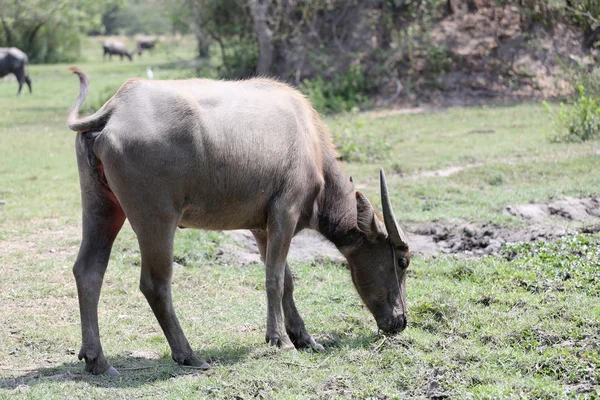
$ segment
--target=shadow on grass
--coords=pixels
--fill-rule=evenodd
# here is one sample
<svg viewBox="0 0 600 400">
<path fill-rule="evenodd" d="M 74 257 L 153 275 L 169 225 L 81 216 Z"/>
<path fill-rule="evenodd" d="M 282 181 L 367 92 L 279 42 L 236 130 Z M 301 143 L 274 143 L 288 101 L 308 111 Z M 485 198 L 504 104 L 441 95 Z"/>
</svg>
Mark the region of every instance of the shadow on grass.
<svg viewBox="0 0 600 400">
<path fill-rule="evenodd" d="M 25 386 L 33 386 L 44 383 L 52 382 L 80 381 L 99 387 L 119 388 L 144 386 L 150 382 L 167 380 L 179 376 L 212 374 L 213 369 L 241 362 L 253 353 L 258 347 L 265 346 L 258 353 L 265 351 L 265 362 L 268 361 L 269 354 L 273 354 L 266 345 L 258 344 L 254 346 L 240 346 L 212 348 L 207 348 L 196 352 L 214 367 L 206 372 L 196 368 L 177 365 L 171 358 L 167 356 L 157 359 L 151 359 L 126 355 L 109 356 L 108 360 L 120 373 L 118 377 L 96 376 L 84 371 L 84 362 L 69 362 L 56 366 L 23 371 L 17 369 L 13 371 L 15 376 L 0 378 L 0 389 L 6 389 L 10 390 Z M 330 332 L 320 335 L 316 339 L 326 348 L 322 354 L 324 360 L 330 354 L 342 349 L 372 349 L 383 337 L 376 333 L 361 334 L 345 336 L 337 332 Z M 301 351 L 312 351 L 308 349 Z"/>
<path fill-rule="evenodd" d="M 168 356 L 157 359 L 151 359 L 126 355 L 118 355 L 107 358 L 109 362 L 120 372 L 120 376 L 110 377 L 104 375 L 96 376 L 84 371 L 84 362 L 68 362 L 61 365 L 24 371 L 14 370 L 16 376 L 0 378 L 0 389 L 14 389 L 24 386 L 34 386 L 38 384 L 49 382 L 82 381 L 95 386 L 116 388 L 123 387 L 137 387 L 142 386 L 150 382 L 167 380 L 179 376 L 188 375 L 211 374 L 212 370 L 204 371 L 196 368 L 178 365 Z M 253 350 L 253 346 L 238 346 L 240 347 L 208 348 L 196 353 L 208 361 L 213 367 L 217 367 L 236 363 L 243 359 Z"/>
</svg>

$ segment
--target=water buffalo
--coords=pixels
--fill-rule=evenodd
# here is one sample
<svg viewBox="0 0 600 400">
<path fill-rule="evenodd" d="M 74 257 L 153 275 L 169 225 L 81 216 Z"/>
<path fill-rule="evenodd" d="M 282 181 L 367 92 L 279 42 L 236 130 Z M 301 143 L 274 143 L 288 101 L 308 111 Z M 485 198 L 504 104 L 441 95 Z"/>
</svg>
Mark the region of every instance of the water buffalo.
<svg viewBox="0 0 600 400">
<path fill-rule="evenodd" d="M 110 60 L 113 55 L 119 55 L 122 61 L 124 56 L 128 57 L 130 61 L 132 61 L 133 53 L 128 51 L 125 44 L 121 41 L 115 40 L 108 40 L 103 42 L 103 60 L 108 53 Z"/>
<path fill-rule="evenodd" d="M 156 81 L 132 78 L 93 115 L 81 118 L 77 116 L 89 90 L 86 74 L 73 67 L 80 80 L 80 92 L 68 119 L 68 128 L 77 132 L 76 147 L 83 209 L 82 242 L 73 268 L 78 292 L 83 342 L 78 359 L 85 359 L 85 369 L 95 374 L 119 374 L 104 358 L 99 335 L 97 308 L 102 282 L 114 241 L 127 217 L 137 236 L 142 260 L 140 286 L 168 341 L 175 362 L 204 369 L 210 366 L 194 353 L 180 326 L 172 304 L 171 287 L 174 236 L 177 227 L 213 230 L 249 229 L 253 233 L 266 268 L 267 316 L 266 342 L 284 349 L 303 347 L 322 348 L 309 334 L 293 300 L 293 280 L 286 259 L 292 237 L 304 228 L 315 229 L 336 245 L 347 260 L 354 285 L 382 331 L 394 334 L 406 327 L 406 300 L 405 281 L 410 255 L 406 236 L 394 217 L 383 170 L 380 175 L 383 222 L 368 200 L 343 173 L 327 129 L 304 96 L 287 85 L 268 79 L 254 79 L 243 81 L 217 81 L 202 79 Z"/>
<path fill-rule="evenodd" d="M 145 50 L 153 50 L 155 46 L 157 41 L 157 37 L 140 37 L 137 41 L 137 45 L 136 50 L 139 56 L 141 56 L 144 49 Z"/>
<path fill-rule="evenodd" d="M 27 73 L 28 59 L 27 55 L 19 49 L 14 47 L 8 48 L 0 48 L 0 79 L 10 73 L 12 73 L 16 76 L 19 86 L 17 94 L 20 94 L 22 89 L 23 83 L 26 83 L 29 89 L 30 93 L 32 93 L 31 81 Z"/>
</svg>

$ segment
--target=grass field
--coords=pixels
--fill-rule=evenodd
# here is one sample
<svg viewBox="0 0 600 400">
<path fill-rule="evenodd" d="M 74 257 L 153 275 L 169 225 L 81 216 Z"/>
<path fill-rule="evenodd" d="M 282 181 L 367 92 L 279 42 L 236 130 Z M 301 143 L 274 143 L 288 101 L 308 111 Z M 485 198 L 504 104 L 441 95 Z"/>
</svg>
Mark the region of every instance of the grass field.
<svg viewBox="0 0 600 400">
<path fill-rule="evenodd" d="M 506 245 L 499 254 L 476 258 L 445 254 L 414 256 L 408 280 L 408 328 L 398 336 L 386 337 L 377 332 L 375 322 L 355 292 L 346 266 L 330 262 L 294 262 L 291 266 L 296 278 L 296 301 L 310 331 L 325 347 L 325 352 L 280 352 L 264 344 L 266 309 L 263 266 L 254 264 L 241 267 L 218 256 L 219 247 L 232 240 L 222 234 L 183 230 L 177 233 L 175 254 L 178 261 L 173 280 L 175 309 L 194 350 L 214 366 L 207 373 L 175 365 L 165 339 L 138 286 L 140 259 L 136 238 L 127 224 L 116 241 L 104 284 L 99 311 L 100 327 L 106 357 L 122 374 L 114 378 L 87 375 L 77 357 L 81 340 L 75 284 L 71 269 L 80 242 L 80 197 L 74 150 L 74 134 L 65 126 L 66 115 L 78 92 L 78 80 L 67 71 L 68 65 L 30 66 L 35 94 L 16 97 L 16 82 L 0 81 L 0 398 L 270 398 L 365 398 L 388 399 L 425 398 L 491 399 L 496 398 L 600 398 L 600 234 L 576 234 L 555 242 Z M 398 219 L 409 227 L 428 221 L 490 223 L 509 229 L 526 227 L 526 222 L 501 212 L 507 204 L 544 203 L 562 196 L 583 197 L 600 194 L 600 143 L 550 144 L 543 135 L 551 125 L 545 110 L 535 103 L 505 106 L 460 108 L 415 114 L 369 112 L 325 118 L 333 134 L 344 139 L 339 148 L 368 155 L 363 162 L 346 162 L 345 169 L 379 208 L 378 168 L 385 167 Z M 150 66 L 156 77 L 183 77 L 209 68 L 192 62 L 193 43 L 182 40 L 178 45 L 134 61 L 102 61 L 99 43 L 92 40 L 80 67 L 89 74 L 92 86 L 88 100 L 97 103 L 129 77 L 144 76 Z M 457 174 L 433 173 L 457 167 Z"/>
</svg>

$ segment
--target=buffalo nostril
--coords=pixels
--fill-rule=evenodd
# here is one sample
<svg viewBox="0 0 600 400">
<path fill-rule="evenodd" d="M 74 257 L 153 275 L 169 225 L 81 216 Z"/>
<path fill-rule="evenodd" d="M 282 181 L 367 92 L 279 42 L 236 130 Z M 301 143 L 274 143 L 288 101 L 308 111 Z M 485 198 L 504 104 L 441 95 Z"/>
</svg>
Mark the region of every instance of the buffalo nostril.
<svg viewBox="0 0 600 400">
<path fill-rule="evenodd" d="M 406 317 L 403 316 L 401 319 L 402 320 L 401 322 L 401 326 L 400 331 L 404 330 L 405 329 L 407 325 L 407 321 Z"/>
<path fill-rule="evenodd" d="M 380 329 L 389 334 L 393 334 L 398 333 L 404 330 L 407 325 L 407 319 L 402 315 L 395 318 L 390 319 L 381 324 L 378 324 Z"/>
</svg>

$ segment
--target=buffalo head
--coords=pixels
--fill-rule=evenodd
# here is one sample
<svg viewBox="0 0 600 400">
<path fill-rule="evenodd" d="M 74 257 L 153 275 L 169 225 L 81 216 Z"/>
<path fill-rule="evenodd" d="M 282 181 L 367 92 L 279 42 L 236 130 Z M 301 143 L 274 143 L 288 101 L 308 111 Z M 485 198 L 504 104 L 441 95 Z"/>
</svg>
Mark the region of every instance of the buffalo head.
<svg viewBox="0 0 600 400">
<path fill-rule="evenodd" d="M 357 208 L 357 223 L 360 234 L 363 238 L 360 243 L 347 253 L 353 281 L 358 292 L 366 305 L 374 316 L 379 329 L 387 333 L 398 333 L 406 327 L 406 272 L 410 262 L 410 254 L 406 236 L 403 230 L 397 223 L 393 213 L 383 169 L 380 173 L 381 196 L 383 212 L 383 221 L 378 217 L 368 199 L 361 192 L 356 192 Z"/>
</svg>

